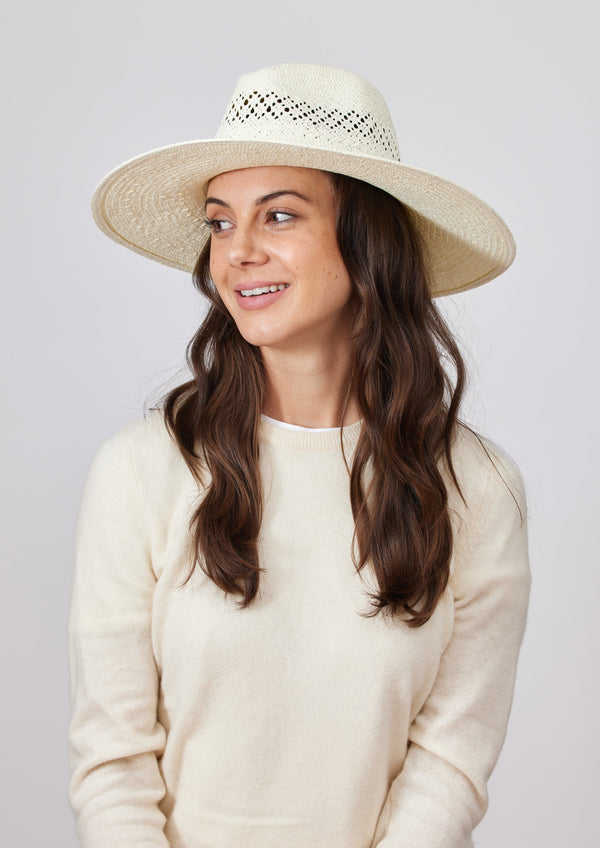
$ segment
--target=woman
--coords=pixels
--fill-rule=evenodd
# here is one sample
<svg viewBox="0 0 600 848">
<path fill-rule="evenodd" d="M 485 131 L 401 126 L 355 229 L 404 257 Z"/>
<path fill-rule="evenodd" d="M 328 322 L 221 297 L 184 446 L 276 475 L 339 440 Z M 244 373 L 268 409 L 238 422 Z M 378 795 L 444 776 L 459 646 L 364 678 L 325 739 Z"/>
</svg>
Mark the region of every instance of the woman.
<svg viewBox="0 0 600 848">
<path fill-rule="evenodd" d="M 106 178 L 95 193 L 95 219 L 111 237 L 154 259 L 194 271 L 195 283 L 211 302 L 207 316 L 189 347 L 192 380 L 171 392 L 163 406 L 104 445 L 90 473 L 81 513 L 71 623 L 74 711 L 70 737 L 73 769 L 71 796 L 84 848 L 121 845 L 184 848 L 370 848 L 464 848 L 486 808 L 486 784 L 503 742 L 530 588 L 521 480 L 510 460 L 456 421 L 465 374 L 459 353 L 430 296 L 474 287 L 502 273 L 515 255 L 511 235 L 494 211 L 459 187 L 400 163 L 389 113 L 378 92 L 354 74 L 321 66 L 281 65 L 241 77 L 217 139 L 163 148 L 125 164 Z"/>
</svg>

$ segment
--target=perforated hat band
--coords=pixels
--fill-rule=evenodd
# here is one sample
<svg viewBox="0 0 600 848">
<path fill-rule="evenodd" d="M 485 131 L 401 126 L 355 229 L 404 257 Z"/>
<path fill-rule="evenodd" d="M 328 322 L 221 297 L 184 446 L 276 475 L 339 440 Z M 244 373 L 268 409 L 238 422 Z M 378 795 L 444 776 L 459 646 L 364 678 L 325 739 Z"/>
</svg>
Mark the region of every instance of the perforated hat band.
<svg viewBox="0 0 600 848">
<path fill-rule="evenodd" d="M 270 91 L 259 91 L 255 89 L 235 95 L 224 117 L 216 137 L 230 139 L 250 139 L 263 138 L 272 142 L 298 143 L 298 128 L 302 126 L 302 139 L 305 144 L 309 138 L 315 147 L 334 149 L 401 161 L 393 127 L 380 124 L 370 112 L 360 113 L 353 109 L 343 110 L 299 101 L 288 95 Z"/>
<path fill-rule="evenodd" d="M 366 181 L 391 194 L 405 204 L 422 239 L 428 259 L 432 294 L 441 295 L 472 288 L 498 276 L 511 264 L 515 253 L 514 239 L 503 220 L 490 207 L 470 192 L 440 177 L 401 162 L 393 124 L 384 98 L 372 85 L 352 72 L 326 66 L 289 64 L 269 67 L 240 78 L 215 138 L 169 145 L 142 155 L 119 166 L 104 178 L 94 193 L 92 208 L 97 225 L 111 238 L 146 257 L 191 272 L 209 234 L 203 225 L 206 184 L 218 174 L 243 168 L 288 165 L 340 173 Z"/>
</svg>

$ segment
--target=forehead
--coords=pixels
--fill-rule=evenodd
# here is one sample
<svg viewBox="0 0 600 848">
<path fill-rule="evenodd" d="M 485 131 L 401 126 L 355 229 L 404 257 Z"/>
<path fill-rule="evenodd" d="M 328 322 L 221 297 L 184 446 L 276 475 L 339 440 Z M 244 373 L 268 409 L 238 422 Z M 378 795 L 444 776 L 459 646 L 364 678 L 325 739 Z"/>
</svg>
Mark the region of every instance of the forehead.
<svg viewBox="0 0 600 848">
<path fill-rule="evenodd" d="M 263 196 L 276 191 L 293 190 L 316 199 L 323 196 L 332 196 L 333 190 L 331 179 L 327 172 L 306 168 L 287 166 L 266 166 L 242 169 L 226 172 L 211 179 L 207 186 L 207 196 L 220 196 L 224 194 L 251 198 Z"/>
</svg>

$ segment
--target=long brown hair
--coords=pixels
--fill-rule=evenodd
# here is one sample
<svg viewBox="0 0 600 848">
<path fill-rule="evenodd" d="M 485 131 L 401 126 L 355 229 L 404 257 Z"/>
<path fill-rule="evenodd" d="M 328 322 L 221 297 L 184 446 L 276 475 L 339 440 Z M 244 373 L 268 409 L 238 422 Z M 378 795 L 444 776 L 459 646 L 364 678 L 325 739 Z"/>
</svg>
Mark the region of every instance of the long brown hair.
<svg viewBox="0 0 600 848">
<path fill-rule="evenodd" d="M 349 490 L 355 525 L 355 566 L 359 570 L 371 564 L 379 589 L 372 597 L 374 615 L 381 610 L 400 615 L 413 627 L 427 622 L 447 585 L 452 547 L 452 534 L 447 503 L 447 489 L 439 466 L 444 459 L 455 484 L 451 449 L 465 378 L 465 367 L 456 343 L 429 295 L 426 257 L 408 211 L 397 199 L 369 184 L 343 175 L 331 174 L 336 200 L 336 232 L 339 249 L 354 285 L 355 315 L 349 390 L 354 391 L 364 419 L 350 471 Z M 244 340 L 223 304 L 210 278 L 210 242 L 200 254 L 194 273 L 194 284 L 211 301 L 207 315 L 187 349 L 192 379 L 167 394 L 164 410 L 166 424 L 190 469 L 205 490 L 190 523 L 196 557 L 186 578 L 191 577 L 197 563 L 224 592 L 241 595 L 241 607 L 249 606 L 257 596 L 260 574 L 258 543 L 262 512 L 258 432 L 264 397 L 265 376 L 259 350 Z"/>
</svg>

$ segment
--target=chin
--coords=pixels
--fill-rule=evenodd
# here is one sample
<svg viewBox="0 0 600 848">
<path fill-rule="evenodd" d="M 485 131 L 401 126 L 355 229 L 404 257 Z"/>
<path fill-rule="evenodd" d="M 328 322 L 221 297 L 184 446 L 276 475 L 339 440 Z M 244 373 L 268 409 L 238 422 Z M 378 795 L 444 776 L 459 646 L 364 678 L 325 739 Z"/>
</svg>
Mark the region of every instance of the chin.
<svg viewBox="0 0 600 848">
<path fill-rule="evenodd" d="M 237 324 L 238 330 L 245 341 L 251 345 L 258 347 L 269 346 L 275 345 L 284 341 L 280 332 L 273 328 L 261 328 L 254 326 L 247 326 L 241 322 Z"/>
</svg>

